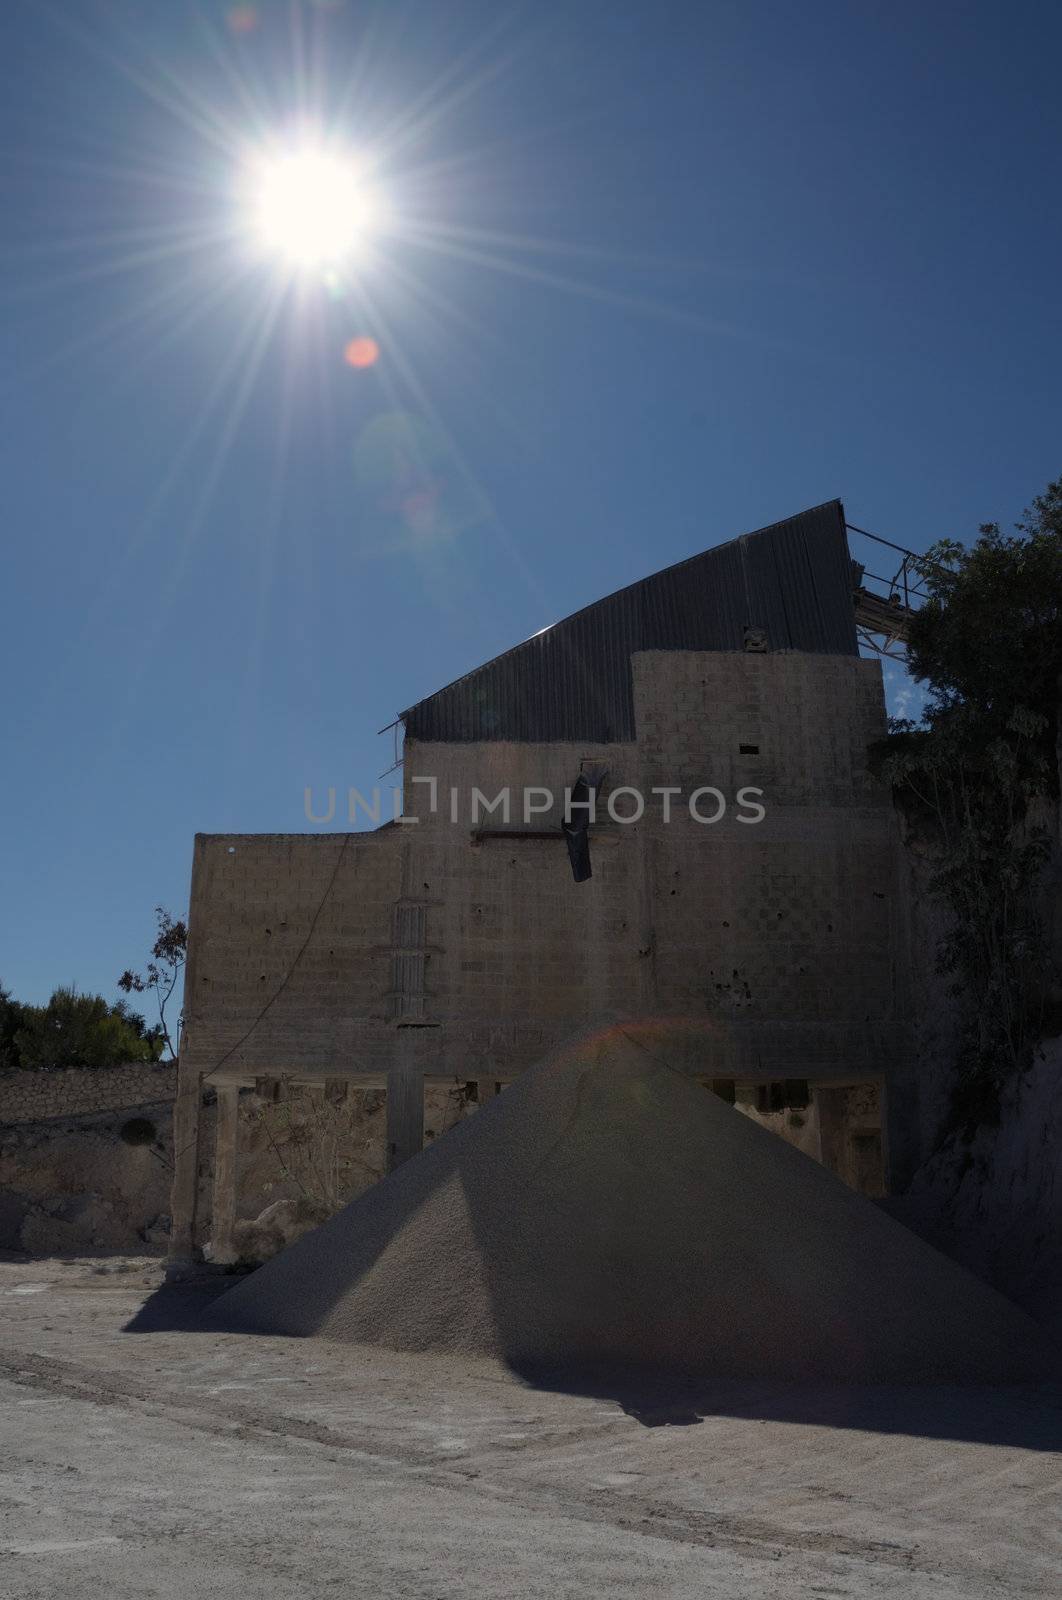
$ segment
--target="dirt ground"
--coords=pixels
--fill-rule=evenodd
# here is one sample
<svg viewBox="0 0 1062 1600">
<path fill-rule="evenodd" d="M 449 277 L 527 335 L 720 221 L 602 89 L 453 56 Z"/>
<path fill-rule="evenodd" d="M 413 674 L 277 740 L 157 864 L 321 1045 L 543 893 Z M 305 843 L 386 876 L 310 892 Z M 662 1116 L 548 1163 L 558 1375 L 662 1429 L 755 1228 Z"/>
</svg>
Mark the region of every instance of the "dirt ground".
<svg viewBox="0 0 1062 1600">
<path fill-rule="evenodd" d="M 197 1333 L 189 1326 L 214 1287 L 164 1288 L 156 1259 L 14 1259 L 0 1263 L 0 1595 L 4 1600 L 197 1599 L 282 1600 L 338 1594 L 382 1600 L 492 1600 L 496 1597 L 683 1597 L 901 1596 L 905 1599 L 1058 1594 L 1062 1586 L 1062 1389 L 832 1390 L 729 1383 L 695 1389 L 581 1384 L 574 1393 L 527 1386 L 497 1366 L 306 1341 Z"/>
</svg>

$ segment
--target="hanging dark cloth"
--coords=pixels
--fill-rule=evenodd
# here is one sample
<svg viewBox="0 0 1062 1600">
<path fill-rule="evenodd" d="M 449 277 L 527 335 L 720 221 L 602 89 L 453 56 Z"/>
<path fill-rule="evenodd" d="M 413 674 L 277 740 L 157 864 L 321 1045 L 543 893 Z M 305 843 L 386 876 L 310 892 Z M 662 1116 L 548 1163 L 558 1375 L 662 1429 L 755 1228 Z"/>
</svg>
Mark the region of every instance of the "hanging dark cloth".
<svg viewBox="0 0 1062 1600">
<path fill-rule="evenodd" d="M 561 826 L 566 840 L 574 881 L 579 884 L 592 878 L 589 844 L 589 832 L 590 818 L 589 803 L 604 779 L 605 770 L 588 773 L 580 773 L 571 791 L 571 798 L 569 808 L 570 816 L 562 820 Z"/>
</svg>

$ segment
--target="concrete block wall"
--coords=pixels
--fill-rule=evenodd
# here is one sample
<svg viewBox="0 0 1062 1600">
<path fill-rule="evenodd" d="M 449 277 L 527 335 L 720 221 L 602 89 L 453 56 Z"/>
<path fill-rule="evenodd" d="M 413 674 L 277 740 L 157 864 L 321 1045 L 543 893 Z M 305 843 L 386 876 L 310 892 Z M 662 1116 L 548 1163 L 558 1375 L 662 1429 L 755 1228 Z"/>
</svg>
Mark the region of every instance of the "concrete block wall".
<svg viewBox="0 0 1062 1600">
<path fill-rule="evenodd" d="M 190 912 L 190 949 L 185 985 L 183 1046 L 190 1071 L 206 1075 L 219 1071 L 235 1077 L 382 1070 L 379 1051 L 390 1049 L 388 994 L 390 984 L 393 912 L 402 894 L 402 856 L 397 835 L 389 830 L 362 834 L 196 836 Z"/>
<path fill-rule="evenodd" d="M 646 652 L 633 657 L 635 707 L 642 778 L 650 784 L 715 784 L 729 794 L 747 783 L 764 786 L 776 807 L 849 807 L 860 804 L 888 811 L 889 795 L 870 777 L 866 765 L 866 746 L 887 732 L 880 664 L 875 659 L 798 653 Z M 757 745 L 758 754 L 742 754 L 741 745 Z"/>
<path fill-rule="evenodd" d="M 397 1053 L 410 1053 L 444 1075 L 474 1076 L 508 1066 L 515 1025 L 526 1026 L 528 1060 L 571 1029 L 573 1018 L 630 1004 L 628 949 L 614 935 L 632 927 L 637 907 L 633 840 L 595 846 L 595 877 L 590 887 L 573 884 L 563 839 L 472 840 L 468 828 L 446 825 L 361 835 L 199 837 L 190 918 L 192 945 L 186 982 L 183 1057 L 192 1071 L 234 1077 L 386 1072 Z M 433 1037 L 401 1038 L 403 1015 L 395 1007 L 396 953 L 404 937 L 397 926 L 402 910 L 422 910 L 423 1004 L 417 1019 Z"/>
<path fill-rule="evenodd" d="M 640 654 L 634 664 L 639 744 L 612 747 L 407 744 L 406 776 L 437 776 L 444 809 L 428 816 L 426 787 L 412 793 L 419 821 L 363 834 L 203 837 L 196 842 L 184 1051 L 195 1070 L 236 1075 L 387 1071 L 404 1015 L 394 998 L 401 982 L 419 984 L 414 1020 L 437 1035 L 402 1047 L 459 1076 L 501 1065 L 499 1051 L 528 1064 L 517 1034 L 536 1052 L 600 1015 L 687 1012 L 730 1024 L 864 1024 L 894 1021 L 898 1000 L 892 919 L 896 829 L 888 798 L 865 774 L 865 746 L 884 729 L 878 664 L 845 658 L 680 652 Z M 592 839 L 593 880 L 573 883 L 562 838 L 508 838 L 500 828 L 474 838 L 469 814 L 451 824 L 443 795 L 539 783 L 560 793 L 586 761 L 610 765 L 610 781 L 639 785 L 650 799 L 645 818 L 630 826 L 604 820 Z M 738 822 L 732 809 L 715 827 L 693 822 L 680 800 L 666 826 L 648 792 L 654 784 L 716 785 L 729 796 L 752 782 L 764 791 L 765 819 L 755 826 Z M 759 745 L 760 758 L 738 754 L 740 743 Z M 413 958 L 397 976 L 396 950 Z"/>
<path fill-rule="evenodd" d="M 634 782 L 638 768 L 638 745 L 594 743 L 520 744 L 498 740 L 456 744 L 427 743 L 406 739 L 403 764 L 403 814 L 419 822 L 402 826 L 453 826 L 452 790 L 457 790 L 457 824 L 470 829 L 475 824 L 493 831 L 503 826 L 500 810 L 488 815 L 482 801 L 472 804 L 474 788 L 492 802 L 504 786 L 511 790 L 511 829 L 560 827 L 565 789 L 573 787 L 581 771 L 606 768 L 608 788 Z M 523 793 L 524 789 L 548 789 L 555 803 L 546 811 L 544 796 L 532 796 L 533 815 L 525 819 Z M 436 811 L 431 811 L 432 791 L 427 778 L 436 778 Z"/>
<path fill-rule="evenodd" d="M 684 1070 L 718 1077 L 902 1078 L 908 1072 L 904 909 L 897 893 L 899 836 L 889 796 L 866 772 L 866 746 L 886 729 L 880 666 L 854 658 L 789 654 L 649 652 L 633 658 L 638 741 L 614 746 L 405 743 L 406 812 L 418 820 L 351 835 L 199 836 L 195 847 L 182 1059 L 188 1074 L 216 1084 L 280 1077 L 308 1081 L 345 1077 L 388 1087 L 388 1119 L 407 1128 L 390 1159 L 411 1155 L 423 1139 L 423 1079 L 509 1080 L 564 1039 L 609 1016 L 682 1020 L 669 1043 Z M 515 814 L 509 828 L 466 811 L 474 786 L 492 797 L 503 784 L 552 787 L 559 806 L 540 826 L 556 828 L 563 788 L 592 763 L 609 767 L 608 788 L 634 784 L 646 795 L 647 813 L 632 825 L 601 819 L 592 836 L 593 878 L 574 885 L 562 836 L 519 837 L 526 824 Z M 706 784 L 720 788 L 731 803 L 718 825 L 699 824 L 685 810 L 689 792 Z M 912 1137 L 887 1092 L 891 1157 L 897 1171 L 910 1165 Z M 765 817 L 755 826 L 738 821 L 737 790 L 762 788 Z M 681 785 L 668 824 L 652 787 Z M 414 775 L 438 779 L 439 809 L 431 815 L 427 785 L 411 786 Z M 458 823 L 449 820 L 449 788 L 460 793 Z"/>
<path fill-rule="evenodd" d="M 650 909 L 653 1010 L 710 1018 L 710 1049 L 721 1076 L 765 1069 L 807 1078 L 828 1072 L 890 1074 L 904 1056 L 907 1015 L 902 949 L 904 912 L 897 893 L 898 829 L 888 793 L 867 773 L 866 747 L 886 731 L 880 665 L 855 658 L 785 654 L 651 653 L 634 657 L 641 786 L 679 785 L 670 826 L 653 828 L 642 853 Z M 719 788 L 729 804 L 716 824 L 696 823 L 682 799 L 702 784 Z M 765 815 L 757 824 L 743 823 L 737 796 L 754 788 Z M 714 801 L 704 798 L 701 815 L 713 815 Z"/>
</svg>

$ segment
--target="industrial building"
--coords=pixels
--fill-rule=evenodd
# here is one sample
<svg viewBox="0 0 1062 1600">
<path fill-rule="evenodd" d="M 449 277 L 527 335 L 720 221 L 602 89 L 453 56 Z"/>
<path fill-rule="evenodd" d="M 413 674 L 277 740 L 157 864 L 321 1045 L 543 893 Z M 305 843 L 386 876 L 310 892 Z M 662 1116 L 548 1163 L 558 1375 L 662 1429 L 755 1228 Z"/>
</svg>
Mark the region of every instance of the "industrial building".
<svg viewBox="0 0 1062 1600">
<path fill-rule="evenodd" d="M 366 1187 L 567 1040 L 625 1018 L 659 1028 L 672 1062 L 870 1195 L 902 1187 L 924 1149 L 912 1026 L 910 898 L 897 818 L 888 793 L 868 774 L 867 748 L 887 731 L 880 660 L 859 654 L 867 597 L 850 556 L 843 506 L 836 500 L 714 548 L 596 602 L 405 710 L 401 814 L 365 831 L 196 837 L 176 1130 L 172 1257 L 183 1262 L 203 1248 L 218 1262 L 258 1253 L 271 1215 L 278 1243 Z M 567 812 L 565 794 L 595 806 Z"/>
</svg>

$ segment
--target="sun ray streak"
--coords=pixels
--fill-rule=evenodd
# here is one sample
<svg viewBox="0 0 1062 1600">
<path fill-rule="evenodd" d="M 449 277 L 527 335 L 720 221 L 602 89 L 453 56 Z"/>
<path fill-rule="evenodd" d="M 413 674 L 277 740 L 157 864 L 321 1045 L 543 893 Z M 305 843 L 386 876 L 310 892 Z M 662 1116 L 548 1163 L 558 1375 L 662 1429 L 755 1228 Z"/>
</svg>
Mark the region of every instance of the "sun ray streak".
<svg viewBox="0 0 1062 1600">
<path fill-rule="evenodd" d="M 334 121 L 338 127 L 356 120 L 355 109 L 360 109 L 374 86 L 380 82 L 385 72 L 384 57 L 380 47 L 383 36 L 382 8 L 373 8 L 364 20 L 364 29 L 352 62 L 344 62 L 346 81 L 343 92 L 337 97 Z"/>
<path fill-rule="evenodd" d="M 528 589 L 542 602 L 546 599 L 545 592 L 537 576 L 524 558 L 520 549 L 456 442 L 452 437 L 429 394 L 390 328 L 382 312 L 367 293 L 366 301 L 374 322 L 384 333 L 401 377 L 420 407 L 447 441 L 460 471 L 468 485 L 487 507 L 491 523 L 502 536 L 514 565 Z"/>
<path fill-rule="evenodd" d="M 463 358 L 467 360 L 469 349 L 477 346 L 501 353 L 505 350 L 504 340 L 493 334 L 488 334 L 481 320 L 477 320 L 462 311 L 451 301 L 434 292 L 422 279 L 407 271 L 393 259 L 388 259 L 386 266 L 387 278 L 403 291 L 411 302 L 433 314 L 428 320 L 444 319 L 458 331 Z M 491 415 L 505 426 L 514 441 L 521 442 L 525 437 L 525 430 L 509 405 L 495 393 L 490 396 Z"/>
<path fill-rule="evenodd" d="M 152 62 L 162 79 L 175 88 L 176 94 L 166 93 L 145 73 L 104 47 L 97 37 L 73 18 L 68 11 L 61 11 L 54 5 L 41 3 L 55 25 L 71 37 L 90 54 L 131 83 L 148 98 L 201 138 L 228 156 L 239 144 L 239 128 L 227 123 L 210 103 L 177 79 L 170 68 L 156 59 Z"/>
<path fill-rule="evenodd" d="M 186 311 L 167 327 L 157 333 L 150 348 L 143 352 L 139 363 L 126 362 L 116 392 L 127 391 L 136 381 L 140 371 L 149 364 L 157 365 L 160 358 L 176 345 L 183 344 L 188 336 L 215 311 L 220 311 L 225 304 L 243 293 L 247 284 L 256 276 L 255 270 L 249 266 L 241 269 L 234 269 L 207 292 L 197 291 Z"/>
<path fill-rule="evenodd" d="M 506 54 L 486 63 L 443 98 L 439 98 L 443 91 L 484 49 L 492 33 L 497 33 L 503 24 L 498 21 L 488 34 L 443 72 L 433 85 L 388 128 L 383 129 L 373 141 L 373 147 L 382 161 L 389 162 L 404 149 L 422 138 L 450 114 L 488 84 L 509 70 L 521 53 L 516 45 Z"/>
<path fill-rule="evenodd" d="M 404 223 L 401 236 L 425 249 L 548 287 L 606 306 L 616 306 L 662 321 L 716 335 L 806 353 L 808 349 L 796 341 L 731 324 L 674 306 L 664 305 L 647 297 L 609 289 L 537 267 L 516 263 L 494 253 L 448 242 L 429 231 L 418 229 L 411 223 Z"/>
<path fill-rule="evenodd" d="M 205 18 L 200 15 L 197 19 L 197 34 L 203 47 L 221 72 L 247 114 L 254 137 L 261 140 L 267 136 L 271 121 L 271 109 L 264 95 L 256 95 L 254 87 L 247 74 L 239 70 L 233 62 L 230 52 L 217 31 L 208 25 Z"/>
<path fill-rule="evenodd" d="M 710 265 L 700 258 L 684 258 L 631 251 L 616 251 L 565 240 L 499 231 L 452 223 L 443 224 L 433 221 L 429 231 L 436 236 L 461 243 L 519 250 L 531 253 L 571 257 L 610 265 L 665 270 L 702 271 Z M 735 275 L 746 276 L 748 269 L 736 264 L 732 269 Z"/>
<path fill-rule="evenodd" d="M 420 278 L 406 269 L 392 257 L 387 257 L 385 268 L 388 279 L 433 312 L 444 317 L 468 339 L 499 352 L 505 348 L 504 340 L 496 334 L 488 332 L 482 320 L 463 311 L 452 301 L 435 292 Z"/>
<path fill-rule="evenodd" d="M 289 0 L 289 34 L 291 45 L 291 80 L 292 94 L 300 121 L 305 119 L 312 109 L 305 60 L 305 39 L 302 7 L 298 0 Z"/>
<path fill-rule="evenodd" d="M 257 372 L 263 350 L 285 292 L 281 285 L 273 285 L 246 317 L 245 324 L 211 386 L 201 408 L 171 460 L 169 470 L 140 521 L 121 542 L 107 568 L 101 571 L 95 589 L 85 593 L 79 637 L 72 640 L 72 654 L 75 660 L 107 624 L 111 609 L 123 605 L 121 576 L 146 541 L 199 442 L 228 393 L 229 383 L 250 351 L 252 359 L 241 390 L 241 411 Z M 156 602 L 151 613 L 147 631 L 155 648 L 169 620 L 169 609 Z M 62 659 L 53 659 L 51 681 L 41 682 L 42 703 L 52 702 L 62 689 Z M 116 720 L 124 729 L 132 713 L 135 681 L 131 678 L 125 717 Z M 171 602 L 176 589 L 176 576 L 168 585 L 167 601 Z M 187 553 L 182 543 L 179 553 L 181 570 Z"/>
<path fill-rule="evenodd" d="M 141 520 L 139 528 L 133 530 L 127 542 L 125 554 L 130 555 L 147 536 L 181 476 L 194 448 L 212 421 L 217 408 L 223 400 L 231 378 L 244 361 L 272 307 L 281 305 L 287 289 L 282 285 L 274 285 L 264 296 L 263 308 L 248 315 L 244 331 L 236 340 L 226 359 L 221 364 L 199 411 L 172 460 L 170 468 Z"/>
<path fill-rule="evenodd" d="M 234 404 L 217 443 L 210 466 L 196 500 L 195 508 L 177 548 L 176 559 L 156 592 L 156 601 L 145 626 L 144 648 L 149 659 L 155 658 L 162 647 L 163 637 L 171 625 L 172 612 L 191 550 L 196 543 L 221 471 L 238 427 L 242 421 L 250 393 L 256 381 L 265 349 L 272 334 L 284 293 L 279 286 L 272 293 L 272 304 L 267 306 L 265 314 L 251 318 L 250 357 L 242 380 L 237 387 Z M 124 704 L 112 725 L 113 746 L 118 748 L 135 717 L 147 680 L 136 675 L 129 676 Z"/>
<path fill-rule="evenodd" d="M 98 263 L 62 277 L 36 281 L 18 290 L 13 289 L 4 291 L 2 298 L 6 304 L 23 303 L 56 291 L 82 286 L 91 282 L 122 276 L 145 266 L 204 252 L 212 245 L 235 243 L 235 237 L 231 225 L 202 233 L 182 244 L 169 244 L 138 252 L 117 260 Z"/>
<path fill-rule="evenodd" d="M 523 129 L 520 133 L 478 143 L 473 147 L 424 160 L 409 168 L 409 177 L 412 182 L 425 184 L 430 190 L 442 179 L 465 173 L 482 173 L 485 167 L 504 161 L 516 151 L 523 151 L 546 141 L 561 149 L 561 137 L 572 139 L 599 119 L 588 112 L 570 115 L 537 128 Z"/>
<path fill-rule="evenodd" d="M 194 249 L 223 237 L 233 238 L 233 228 L 230 222 L 216 224 L 206 229 L 201 224 L 184 222 L 167 225 L 161 224 L 129 229 L 68 235 L 61 239 L 40 244 L 13 245 L 0 252 L 0 263 L 18 264 L 41 256 L 83 253 L 88 250 L 108 254 L 120 248 L 150 244 L 165 249 L 170 243 Z"/>
<path fill-rule="evenodd" d="M 174 576 L 174 585 L 181 574 L 188 553 L 198 537 L 221 472 L 225 466 L 229 450 L 243 421 L 252 390 L 258 378 L 266 350 L 272 338 L 286 290 L 282 284 L 274 285 L 262 313 L 253 320 L 247 360 L 242 378 L 236 388 L 233 403 L 224 422 L 213 456 L 212 462 L 200 489 L 193 513 L 185 528 L 185 538 L 182 542 L 182 559 Z"/>
<path fill-rule="evenodd" d="M 83 336 L 70 340 L 57 349 L 45 360 L 11 375 L 10 384 L 21 386 L 28 379 L 37 379 L 56 369 L 92 353 L 120 336 L 142 328 L 149 328 L 176 303 L 191 302 L 188 314 L 172 327 L 156 333 L 152 344 L 141 352 L 140 360 L 135 363 L 128 359 L 123 362 L 121 382 L 115 386 L 118 393 L 137 378 L 145 365 L 156 360 L 181 332 L 185 332 L 207 313 L 215 302 L 232 292 L 234 279 L 248 276 L 247 272 L 225 278 L 205 295 L 199 285 L 182 280 L 167 286 L 154 295 L 128 306 L 108 320 L 94 324 Z"/>
<path fill-rule="evenodd" d="M 216 180 L 208 182 L 197 178 L 190 170 L 177 167 L 149 166 L 143 160 L 134 166 L 89 158 L 57 157 L 26 152 L 20 154 L 20 166 L 25 171 L 85 178 L 92 180 L 104 179 L 141 184 L 155 184 L 176 194 L 189 194 L 201 199 L 218 200 L 220 191 Z"/>
<path fill-rule="evenodd" d="M 228 383 L 244 354 L 261 335 L 263 314 L 258 310 L 250 316 L 239 347 L 211 390 L 197 424 L 192 428 L 172 460 L 170 471 L 138 528 L 134 529 L 100 576 L 95 591 L 87 593 L 82 611 L 82 624 L 72 643 L 72 653 L 76 659 L 82 649 L 88 648 L 106 622 L 109 607 L 120 605 L 122 573 L 146 538 L 191 457 L 192 452 L 225 396 Z M 61 690 L 61 661 L 54 662 L 52 683 L 41 686 L 43 692 L 53 696 Z M 152 635 L 156 640 L 162 631 L 160 624 Z M 262 302 L 268 318 L 268 300 Z M 234 291 L 231 284 L 227 286 L 229 294 Z"/>
<path fill-rule="evenodd" d="M 271 487 L 265 524 L 256 545 L 259 557 L 253 623 L 248 636 L 245 660 L 244 691 L 248 705 L 260 704 L 260 698 L 255 692 L 260 683 L 265 649 L 269 604 L 276 564 L 292 440 L 292 423 L 295 412 L 295 389 L 293 375 L 298 333 L 293 319 L 288 327 L 287 350 L 283 368 L 277 429 L 277 442 L 271 465 Z"/>
</svg>

